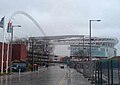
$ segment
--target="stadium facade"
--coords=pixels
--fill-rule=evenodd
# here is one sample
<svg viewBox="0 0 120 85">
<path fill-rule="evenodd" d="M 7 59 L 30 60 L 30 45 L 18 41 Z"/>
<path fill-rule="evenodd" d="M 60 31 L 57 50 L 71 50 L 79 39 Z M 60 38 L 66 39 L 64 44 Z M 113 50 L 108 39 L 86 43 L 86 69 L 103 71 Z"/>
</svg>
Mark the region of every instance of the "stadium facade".
<svg viewBox="0 0 120 85">
<path fill-rule="evenodd" d="M 83 57 L 87 56 L 85 57 L 89 56 L 90 52 L 90 43 L 89 36 L 81 35 L 64 35 L 62 36 L 47 36 L 46 39 L 49 39 L 51 44 L 54 46 L 54 50 L 53 51 L 54 55 L 61 56 L 85 56 Z M 91 40 L 91 56 L 94 57 L 104 57 L 109 58 L 115 56 L 116 56 L 117 48 L 116 50 L 115 46 L 118 42 L 118 39 L 116 38 L 96 37 L 92 37 Z M 43 39 L 43 37 L 36 37 L 36 39 Z"/>
</svg>

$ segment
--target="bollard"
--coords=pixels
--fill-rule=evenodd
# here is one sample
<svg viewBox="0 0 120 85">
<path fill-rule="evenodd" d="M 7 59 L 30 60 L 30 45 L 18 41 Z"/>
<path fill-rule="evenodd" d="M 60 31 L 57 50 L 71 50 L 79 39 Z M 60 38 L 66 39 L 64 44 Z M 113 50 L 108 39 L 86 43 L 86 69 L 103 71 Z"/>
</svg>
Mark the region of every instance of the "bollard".
<svg viewBox="0 0 120 85">
<path fill-rule="evenodd" d="M 8 75 L 6 75 L 6 83 L 5 81 L 6 85 L 8 85 Z M 1 83 L 1 85 L 2 85 L 2 84 Z"/>
<path fill-rule="evenodd" d="M 20 79 L 21 69 L 19 69 L 19 81 L 20 83 Z"/>
<path fill-rule="evenodd" d="M 3 76 L 0 76 L 1 78 L 1 80 L 0 83 L 1 81 L 0 85 L 3 85 Z"/>
</svg>

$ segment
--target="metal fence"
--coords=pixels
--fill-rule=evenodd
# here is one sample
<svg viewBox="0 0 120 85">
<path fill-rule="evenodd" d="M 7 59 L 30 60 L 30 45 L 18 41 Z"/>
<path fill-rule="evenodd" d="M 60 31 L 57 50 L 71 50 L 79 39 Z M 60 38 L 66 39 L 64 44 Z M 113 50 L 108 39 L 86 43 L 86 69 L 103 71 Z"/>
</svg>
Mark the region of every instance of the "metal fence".
<svg viewBox="0 0 120 85">
<path fill-rule="evenodd" d="M 95 84 L 98 85 L 120 85 L 120 61 L 118 60 L 101 60 L 103 61 L 98 61 L 96 64 L 95 76 L 96 74 L 95 78 Z"/>
<path fill-rule="evenodd" d="M 73 63 L 72 61 L 72 64 L 71 64 L 73 68 L 77 70 L 78 72 L 82 73 L 84 77 L 91 81 L 91 83 L 94 83 L 96 85 L 120 85 L 120 61 L 118 60 L 102 60 L 98 61 L 91 61 L 93 62 L 88 61 Z"/>
</svg>

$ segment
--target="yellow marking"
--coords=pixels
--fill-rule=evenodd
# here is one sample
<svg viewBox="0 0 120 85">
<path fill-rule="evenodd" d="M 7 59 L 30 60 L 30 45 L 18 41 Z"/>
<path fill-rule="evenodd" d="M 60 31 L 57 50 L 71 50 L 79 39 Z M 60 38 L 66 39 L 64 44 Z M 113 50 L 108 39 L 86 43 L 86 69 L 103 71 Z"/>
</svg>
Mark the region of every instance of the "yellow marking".
<svg viewBox="0 0 120 85">
<path fill-rule="evenodd" d="M 63 76 L 59 82 L 58 85 L 62 85 L 62 82 L 63 80 L 66 76 L 66 71 Z"/>
</svg>

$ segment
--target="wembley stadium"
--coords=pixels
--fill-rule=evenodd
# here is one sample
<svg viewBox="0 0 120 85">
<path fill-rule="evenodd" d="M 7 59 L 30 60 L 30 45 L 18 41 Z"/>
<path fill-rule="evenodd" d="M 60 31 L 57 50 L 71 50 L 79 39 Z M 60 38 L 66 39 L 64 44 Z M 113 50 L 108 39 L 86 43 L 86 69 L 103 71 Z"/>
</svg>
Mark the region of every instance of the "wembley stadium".
<svg viewBox="0 0 120 85">
<path fill-rule="evenodd" d="M 85 35 L 64 35 L 60 36 L 46 36 L 45 38 L 50 40 L 50 43 L 53 45 L 54 49 L 53 51 L 54 55 L 61 56 L 81 56 L 88 57 L 90 53 L 90 40 L 89 36 Z M 115 56 L 116 56 L 117 48 L 116 50 L 115 46 L 118 42 L 118 39 L 117 38 L 103 37 L 92 37 L 91 40 L 91 56 L 94 57 L 104 57 L 109 58 Z M 39 40 L 43 39 L 43 37 L 34 37 Z"/>
</svg>

